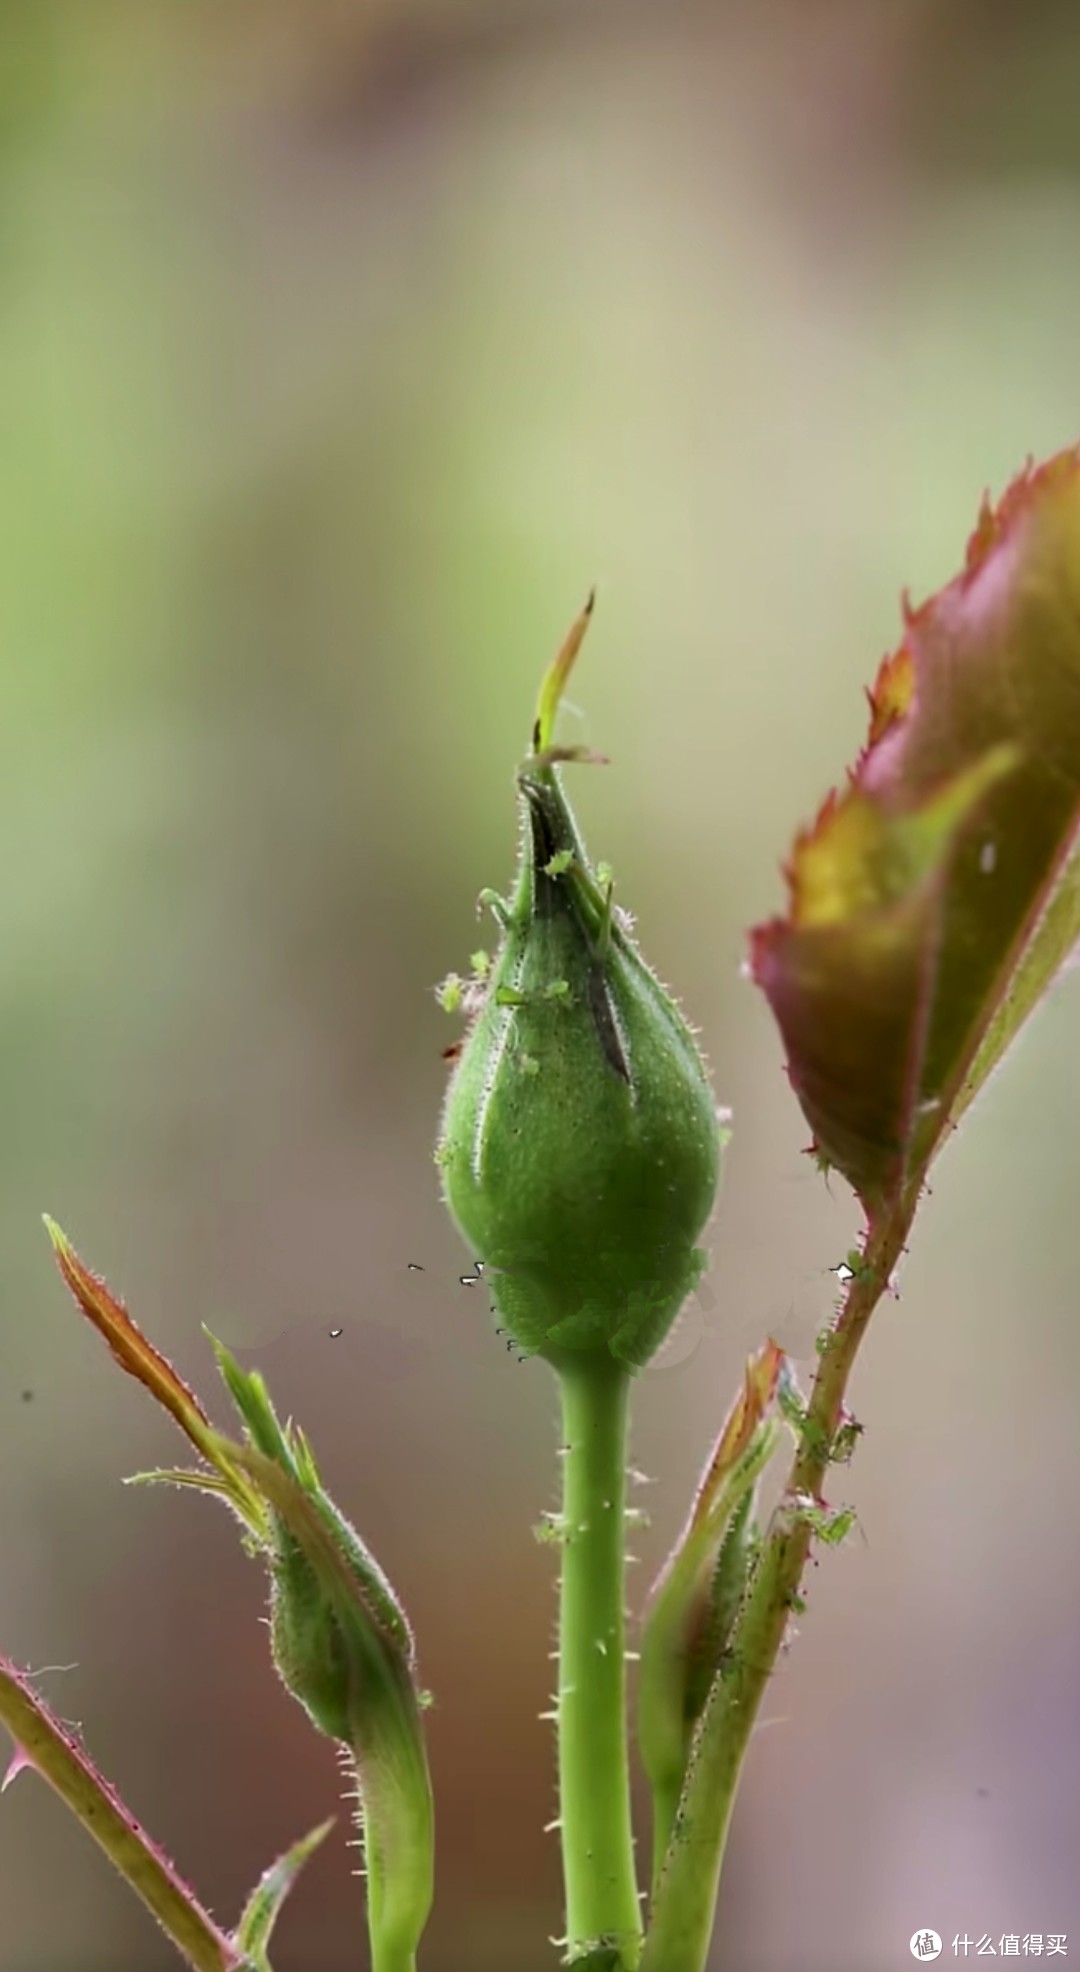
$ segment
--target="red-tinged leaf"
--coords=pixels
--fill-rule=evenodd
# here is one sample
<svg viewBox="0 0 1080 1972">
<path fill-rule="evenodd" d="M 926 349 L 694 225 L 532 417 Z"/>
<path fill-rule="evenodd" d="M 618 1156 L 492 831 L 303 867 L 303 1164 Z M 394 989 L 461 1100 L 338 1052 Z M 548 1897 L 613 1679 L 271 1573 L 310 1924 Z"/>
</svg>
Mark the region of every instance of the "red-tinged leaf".
<svg viewBox="0 0 1080 1972">
<path fill-rule="evenodd" d="M 920 1180 L 929 1161 L 1080 937 L 1080 450 L 1072 449 L 1016 480 L 996 509 L 985 505 L 958 578 L 907 618 L 903 644 L 881 667 L 871 692 L 869 737 L 842 793 L 829 797 L 813 827 L 798 837 L 788 869 L 789 911 L 752 933 L 752 964 L 782 1030 L 791 1081 L 811 1125 L 816 1153 L 846 1174 L 873 1219 Z"/>
<path fill-rule="evenodd" d="M 81 1309 L 105 1339 L 116 1361 L 154 1395 L 195 1445 L 204 1453 L 214 1427 L 193 1393 L 161 1354 L 152 1346 L 133 1321 L 122 1301 L 83 1263 L 60 1227 L 47 1215 L 43 1216 L 62 1276 Z"/>
<path fill-rule="evenodd" d="M 1024 951 L 1005 998 L 1000 1003 L 986 1031 L 954 1102 L 951 1119 L 957 1120 L 996 1067 L 1016 1032 L 1051 984 L 1077 946 L 1080 935 L 1080 853 L 1074 850 Z"/>
<path fill-rule="evenodd" d="M 770 1338 L 757 1354 L 746 1359 L 743 1386 L 726 1419 L 700 1484 L 691 1514 L 688 1535 L 701 1527 L 715 1504 L 718 1492 L 751 1442 L 753 1435 L 771 1407 L 784 1358 L 784 1351 Z"/>
<path fill-rule="evenodd" d="M 232 1454 L 240 1449 L 216 1431 L 198 1400 L 159 1351 L 144 1336 L 122 1302 L 80 1259 L 62 1229 L 47 1215 L 43 1216 L 62 1276 L 81 1309 L 105 1339 L 115 1360 L 144 1386 L 171 1415 L 220 1478 L 200 1474 L 170 1475 L 180 1483 L 198 1485 L 225 1495 L 236 1512 L 258 1539 L 265 1537 L 266 1517 L 258 1492 L 243 1473 Z"/>
</svg>

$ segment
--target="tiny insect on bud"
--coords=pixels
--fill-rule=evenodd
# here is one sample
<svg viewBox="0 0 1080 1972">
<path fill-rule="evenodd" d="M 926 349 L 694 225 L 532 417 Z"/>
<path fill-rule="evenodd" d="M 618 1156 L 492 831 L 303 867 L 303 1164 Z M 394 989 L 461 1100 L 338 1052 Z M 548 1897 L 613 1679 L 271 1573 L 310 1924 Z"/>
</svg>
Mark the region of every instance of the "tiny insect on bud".
<svg viewBox="0 0 1080 1972">
<path fill-rule="evenodd" d="M 716 1199 L 721 1145 L 713 1093 L 701 1054 L 676 1004 L 646 964 L 612 903 L 611 873 L 592 870 L 554 764 L 572 755 L 551 745 L 555 710 L 588 617 L 576 625 L 542 685 L 531 754 L 518 774 L 521 834 L 518 873 L 500 944 L 451 1075 L 437 1155 L 446 1203 L 468 1244 L 484 1254 L 499 1317 L 518 1346 L 557 1364 L 569 1354 L 605 1352 L 637 1368 L 655 1352 L 705 1264 L 696 1244 Z"/>
</svg>

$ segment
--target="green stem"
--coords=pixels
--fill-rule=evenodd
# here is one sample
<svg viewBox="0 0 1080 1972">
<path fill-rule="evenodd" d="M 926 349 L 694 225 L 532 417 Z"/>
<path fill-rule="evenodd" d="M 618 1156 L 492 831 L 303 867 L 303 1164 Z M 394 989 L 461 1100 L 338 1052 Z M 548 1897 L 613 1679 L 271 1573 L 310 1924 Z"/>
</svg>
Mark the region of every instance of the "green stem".
<svg viewBox="0 0 1080 1972">
<path fill-rule="evenodd" d="M 372 1972 L 416 1972 L 416 1956 L 414 1936 L 399 1929 L 387 1912 L 386 1875 L 382 1862 L 369 1849 L 367 1865 L 368 1922 Z"/>
<path fill-rule="evenodd" d="M 434 1818 L 430 1779 L 422 1743 L 406 1777 L 396 1775 L 393 1787 L 379 1789 L 377 1797 L 366 1803 L 363 1816 L 367 1885 L 368 1926 L 372 1972 L 416 1972 L 416 1953 L 433 1901 Z"/>
<path fill-rule="evenodd" d="M 113 1789 L 12 1663 L 0 1656 L 0 1718 L 29 1764 L 51 1785 L 143 1901 L 195 1972 L 229 1972 L 240 1965 L 242 1955 L 214 1922 L 162 1852 L 135 1821 Z"/>
<path fill-rule="evenodd" d="M 651 1896 L 655 1898 L 672 1832 L 674 1828 L 682 1790 L 681 1784 L 665 1780 L 652 1788 L 653 1833 L 652 1852 Z"/>
<path fill-rule="evenodd" d="M 569 1961 L 601 1942 L 618 1948 L 624 1969 L 637 1965 L 641 1941 L 641 1920 L 634 1865 L 626 1729 L 625 1618 L 625 1473 L 629 1377 L 616 1363 L 584 1357 L 579 1361 L 564 1358 L 559 1365 L 564 1430 L 563 1445 L 564 1480 L 558 1715 L 561 1834 L 566 1894 Z"/>
<path fill-rule="evenodd" d="M 731 1650 L 713 1684 L 698 1728 L 673 1834 L 656 1890 L 640 1972 L 705 1972 L 724 1851 L 742 1765 L 762 1697 L 773 1672 L 811 1546 L 813 1528 L 801 1504 L 820 1500 L 841 1415 L 846 1387 L 865 1329 L 896 1265 L 917 1204 L 918 1187 L 913 1185 L 871 1232 L 863 1260 L 821 1356 L 799 1442 L 785 1491 L 772 1517 Z"/>
</svg>

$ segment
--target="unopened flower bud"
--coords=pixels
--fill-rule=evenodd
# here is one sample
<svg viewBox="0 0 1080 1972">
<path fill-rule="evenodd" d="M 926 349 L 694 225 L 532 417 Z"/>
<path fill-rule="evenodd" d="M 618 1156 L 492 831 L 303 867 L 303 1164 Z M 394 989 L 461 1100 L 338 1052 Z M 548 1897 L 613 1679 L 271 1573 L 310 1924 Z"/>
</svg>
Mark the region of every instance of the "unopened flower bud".
<svg viewBox="0 0 1080 1972">
<path fill-rule="evenodd" d="M 481 1256 L 495 1309 L 518 1347 L 556 1362 L 569 1352 L 606 1352 L 635 1367 L 653 1355 L 705 1264 L 696 1243 L 713 1206 L 718 1182 L 720 1137 L 706 1066 L 680 1010 L 642 959 L 623 915 L 613 907 L 610 873 L 592 870 L 560 783 L 556 762 L 581 753 L 551 746 L 554 712 L 589 617 L 583 613 L 542 686 L 532 754 L 518 774 L 522 845 L 512 902 L 493 904 L 503 930 L 499 950 L 465 1002 L 473 1018 L 450 1079 L 438 1155 L 447 1205 L 473 1253 Z"/>
</svg>

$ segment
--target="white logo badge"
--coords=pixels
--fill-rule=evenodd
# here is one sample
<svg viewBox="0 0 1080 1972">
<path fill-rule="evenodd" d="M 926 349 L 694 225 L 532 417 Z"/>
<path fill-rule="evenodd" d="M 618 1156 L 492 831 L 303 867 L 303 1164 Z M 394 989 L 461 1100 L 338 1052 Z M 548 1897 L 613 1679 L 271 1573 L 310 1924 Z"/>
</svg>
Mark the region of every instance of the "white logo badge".
<svg viewBox="0 0 1080 1972">
<path fill-rule="evenodd" d="M 913 1957 L 920 1962 L 929 1962 L 937 1959 L 942 1951 L 942 1939 L 934 1930 L 922 1929 L 912 1935 L 910 1942 L 910 1950 Z"/>
</svg>

